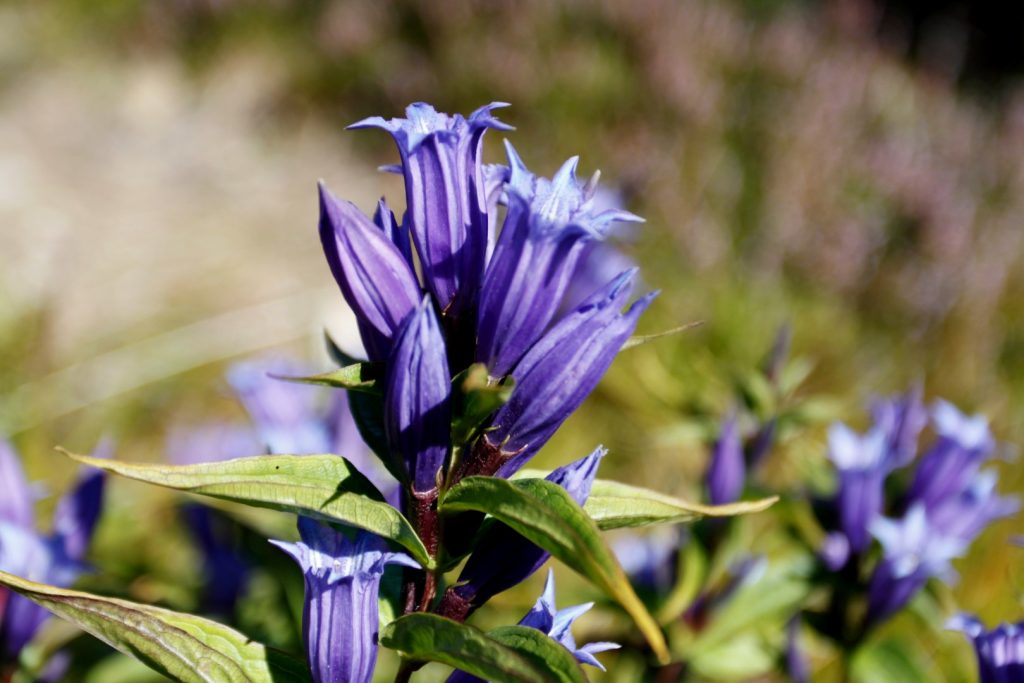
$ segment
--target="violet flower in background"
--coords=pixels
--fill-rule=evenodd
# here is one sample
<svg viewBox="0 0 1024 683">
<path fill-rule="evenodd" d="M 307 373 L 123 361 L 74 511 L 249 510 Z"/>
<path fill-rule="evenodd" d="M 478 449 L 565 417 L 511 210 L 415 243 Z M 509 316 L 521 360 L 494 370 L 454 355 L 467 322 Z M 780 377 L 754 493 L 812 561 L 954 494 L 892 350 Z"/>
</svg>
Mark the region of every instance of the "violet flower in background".
<svg viewBox="0 0 1024 683">
<path fill-rule="evenodd" d="M 945 626 L 949 629 L 959 631 L 967 636 L 973 645 L 977 661 L 980 683 L 1013 683 L 1024 680 L 1024 622 L 1013 624 L 1004 623 L 990 630 L 986 630 L 984 626 L 977 618 L 964 614 L 960 614 L 951 619 Z"/>
<path fill-rule="evenodd" d="M 961 491 L 967 486 L 982 463 L 994 453 L 995 443 L 989 430 L 987 418 L 982 415 L 968 417 L 951 404 L 940 399 L 932 409 L 932 420 L 938 439 L 931 449 L 923 455 L 909 492 L 909 500 L 921 502 L 930 510 Z"/>
<path fill-rule="evenodd" d="M 919 435 L 928 422 L 928 413 L 922 401 L 923 389 L 919 386 L 915 386 L 904 395 L 873 400 L 870 408 L 875 428 L 885 434 L 888 466 L 892 469 L 903 467 L 912 462 L 917 453 Z"/>
<path fill-rule="evenodd" d="M 430 105 L 420 102 L 408 106 L 405 119 L 374 117 L 352 124 L 350 128 L 381 128 L 392 134 L 399 151 L 405 184 L 409 226 L 422 264 L 424 280 L 443 314 L 458 319 L 473 305 L 483 276 L 487 248 L 488 226 L 488 201 L 481 160 L 483 134 L 489 129 L 512 130 L 492 115 L 491 110 L 508 105 L 493 103 L 477 109 L 467 118 L 439 113 Z"/>
<path fill-rule="evenodd" d="M 532 609 L 517 624 L 536 629 L 546 634 L 571 652 L 579 663 L 593 666 L 604 672 L 605 668 L 595 656 L 599 653 L 620 648 L 620 644 L 607 642 L 597 642 L 578 646 L 571 632 L 571 628 L 575 621 L 593 607 L 593 602 L 557 610 L 555 602 L 555 587 L 553 571 L 549 570 L 544 590 Z M 447 679 L 447 683 L 476 683 L 482 681 L 477 677 L 457 670 Z"/>
<path fill-rule="evenodd" d="M 837 504 L 840 526 L 849 543 L 850 550 L 854 553 L 863 553 L 871 543 L 869 525 L 883 510 L 883 485 L 889 470 L 886 460 L 886 435 L 876 428 L 864 435 L 858 435 L 840 422 L 831 426 L 828 435 L 829 447 L 828 456 L 838 471 L 839 477 Z"/>
<path fill-rule="evenodd" d="M 486 272 L 481 293 L 477 339 L 477 360 L 486 363 L 493 377 L 506 376 L 526 352 L 542 335 L 557 313 L 576 270 L 581 251 L 588 242 L 604 238 L 611 223 L 618 221 L 640 221 L 638 217 L 618 209 L 596 209 L 592 200 L 596 184 L 580 184 L 575 175 L 578 157 L 568 160 L 551 180 L 535 176 L 529 172 L 511 145 L 506 141 L 510 170 L 507 191 L 508 213 Z M 623 268 L 610 274 L 590 292 L 612 280 Z"/>
<path fill-rule="evenodd" d="M 675 584 L 678 578 L 678 556 L 681 548 L 687 540 L 689 534 L 681 528 L 657 527 L 645 535 L 631 534 L 617 538 L 612 547 L 618 560 L 634 587 L 656 594 L 667 594 Z"/>
<path fill-rule="evenodd" d="M 880 516 L 872 522 L 871 531 L 883 547 L 883 557 L 872 574 L 868 588 L 868 610 L 866 621 L 867 626 L 877 625 L 904 607 L 930 578 L 937 577 L 950 584 L 956 580 L 956 574 L 951 565 L 951 560 L 964 554 L 969 544 L 963 540 L 948 536 L 930 524 L 924 507 L 919 504 L 912 506 L 902 519 L 894 520 Z"/>
<path fill-rule="evenodd" d="M 448 589 L 439 608 L 440 613 L 462 620 L 494 596 L 524 581 L 535 573 L 551 555 L 505 525 L 496 525 L 481 540 L 467 561 L 454 586 Z M 579 505 L 583 506 L 588 498 L 602 458 L 608 453 L 606 448 L 599 446 L 591 454 L 551 472 L 545 479 L 561 486 Z"/>
<path fill-rule="evenodd" d="M 451 445 L 451 382 L 444 340 L 429 299 L 425 300 L 409 315 L 399 328 L 387 366 L 384 419 L 389 447 L 404 458 L 415 495 L 433 492 L 435 497 Z"/>
<path fill-rule="evenodd" d="M 378 599 L 380 583 L 386 565 L 393 564 L 415 568 L 420 566 L 406 555 L 389 551 L 384 541 L 370 532 L 356 531 L 352 539 L 328 525 L 301 516 L 298 523 L 301 540 L 296 543 L 270 541 L 289 554 L 302 567 L 305 583 L 305 598 L 303 616 L 303 636 L 306 644 L 308 661 L 315 683 L 368 683 L 372 680 L 376 662 L 379 621 Z"/>
<path fill-rule="evenodd" d="M 742 443 L 738 427 L 738 417 L 734 412 L 723 421 L 721 431 L 712 451 L 711 459 L 706 476 L 706 480 L 709 500 L 714 505 L 721 505 L 734 502 L 740 498 L 745 487 L 746 469 Z"/>
<path fill-rule="evenodd" d="M 32 489 L 26 478 L 17 454 L 9 443 L 0 438 L 0 570 L 34 581 L 62 587 L 70 586 L 86 569 L 84 558 L 102 509 L 105 476 L 101 471 L 83 467 L 75 484 L 58 503 L 54 518 L 53 532 L 47 536 L 37 531 Z M 0 587 L 0 664 L 16 661 L 21 651 L 31 640 L 50 615 L 50 611 L 21 596 Z M 109 457 L 112 446 L 104 441 L 93 454 L 97 457 Z"/>
</svg>

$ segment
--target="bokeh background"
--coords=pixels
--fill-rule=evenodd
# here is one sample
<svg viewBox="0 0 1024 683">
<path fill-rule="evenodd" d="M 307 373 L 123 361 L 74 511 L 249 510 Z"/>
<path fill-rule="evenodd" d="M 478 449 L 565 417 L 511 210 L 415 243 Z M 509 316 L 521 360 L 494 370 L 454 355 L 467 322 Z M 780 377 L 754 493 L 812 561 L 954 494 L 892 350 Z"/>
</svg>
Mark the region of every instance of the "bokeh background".
<svg viewBox="0 0 1024 683">
<path fill-rule="evenodd" d="M 52 446 L 88 451 L 102 435 L 114 436 L 123 459 L 162 459 L 169 430 L 213 417 L 244 419 L 222 380 L 226 363 L 267 350 L 281 349 L 326 366 L 321 333 L 326 326 L 344 344 L 358 343 L 315 238 L 317 178 L 369 211 L 380 194 L 402 205 L 399 179 L 373 171 L 397 156 L 386 134 L 343 130 L 368 115 L 396 116 L 411 101 L 426 100 L 443 110 L 466 112 L 493 99 L 512 103 L 501 115 L 518 129 L 509 135 L 530 167 L 550 175 L 566 157 L 579 153 L 583 172 L 597 170 L 647 222 L 619 246 L 640 263 L 646 285 L 663 291 L 641 328 L 648 333 L 700 319 L 702 327 L 623 354 L 599 391 L 539 456 L 542 466 L 576 459 L 601 441 L 612 448 L 604 474 L 699 499 L 708 434 L 784 323 L 791 324 L 794 356 L 806 371 L 799 414 L 772 453 L 764 492 L 823 478 L 825 424 L 838 417 L 864 427 L 866 399 L 922 382 L 929 398 L 940 396 L 990 416 L 997 439 L 1024 444 L 1024 89 L 1024 24 L 994 3 L 742 0 L 338 2 L 218 0 L 57 0 L 0 4 L 0 429 L 18 444 L 32 478 L 59 492 L 74 474 Z M 114 481 L 87 586 L 185 610 L 195 607 L 196 560 L 175 521 L 172 496 Z M 1009 520 L 990 530 L 958 566 L 963 581 L 938 596 L 947 614 L 955 605 L 994 621 L 1021 617 L 1022 550 L 1006 542 L 1024 526 Z M 288 599 L 270 575 L 256 584 L 241 626 L 286 648 L 293 625 L 261 606 Z M 934 680 L 973 681 L 970 648 L 957 633 L 928 641 L 926 664 Z M 126 661 L 81 646 L 96 666 L 73 675 L 96 681 L 152 680 Z M 541 588 L 538 579 L 498 600 L 519 614 Z M 1016 461 L 1001 464 L 1003 491 L 1024 489 Z M 565 605 L 590 590 L 563 575 Z M 832 680 L 827 647 L 813 654 L 823 680 Z M 920 613 L 895 620 L 892 631 L 914 632 Z M 500 135 L 488 139 L 489 160 L 500 161 Z"/>
</svg>

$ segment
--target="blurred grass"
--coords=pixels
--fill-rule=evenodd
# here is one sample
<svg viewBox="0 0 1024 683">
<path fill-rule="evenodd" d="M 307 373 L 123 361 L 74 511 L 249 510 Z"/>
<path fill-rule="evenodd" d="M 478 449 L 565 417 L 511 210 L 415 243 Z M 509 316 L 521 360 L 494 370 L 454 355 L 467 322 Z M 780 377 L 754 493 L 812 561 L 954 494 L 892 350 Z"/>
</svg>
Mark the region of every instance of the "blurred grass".
<svg viewBox="0 0 1024 683">
<path fill-rule="evenodd" d="M 540 455 L 541 467 L 581 456 L 601 441 L 613 448 L 604 472 L 697 498 L 708 425 L 728 407 L 737 378 L 760 361 L 781 322 L 792 323 L 794 353 L 814 365 L 803 394 L 821 398 L 819 418 L 774 453 L 767 482 L 783 487 L 821 470 L 824 418 L 841 417 L 862 425 L 864 400 L 923 379 L 927 393 L 991 415 L 999 439 L 1021 444 L 1024 397 L 1024 96 L 1012 88 L 998 99 L 976 100 L 934 74 L 912 70 L 871 39 L 868 5 L 647 0 L 616 2 L 300 2 L 57 0 L 0 6 L 0 136 L 0 317 L 0 388 L 3 423 L 29 458 L 29 471 L 58 489 L 71 473 L 49 450 L 55 442 L 83 451 L 104 431 L 118 436 L 122 458 L 160 459 L 167 426 L 202 414 L 240 414 L 225 401 L 220 377 L 225 359 L 271 345 L 317 354 L 320 326 L 347 329 L 329 276 L 317 251 L 312 183 L 318 176 L 365 207 L 382 191 L 401 204 L 395 180 L 371 172 L 396 156 L 385 134 L 341 133 L 343 125 L 371 114 L 396 115 L 412 100 L 428 100 L 442 109 L 466 111 L 494 99 L 514 104 L 501 115 L 519 129 L 509 135 L 530 167 L 550 174 L 564 158 L 579 152 L 585 173 L 598 166 L 647 222 L 631 247 L 648 285 L 663 292 L 642 325 L 647 333 L 702 319 L 704 326 L 624 354 L 599 392 Z M 167 510 L 170 499 L 117 483 L 95 556 L 110 578 L 104 589 L 187 607 L 171 588 L 190 571 Z M 959 567 L 964 579 L 952 594 L 956 604 L 990 620 L 1019 618 L 1020 550 L 1005 544 L 1019 521 L 989 532 Z M 941 642 L 961 673 L 970 654 L 954 634 Z M 512 613 L 526 610 L 536 585 L 502 599 Z M 1017 465 L 1003 465 L 1003 490 L 1024 491 Z M 499 158 L 499 137 L 487 141 L 491 160 Z M 892 626 L 911 632 L 912 616 Z"/>
</svg>

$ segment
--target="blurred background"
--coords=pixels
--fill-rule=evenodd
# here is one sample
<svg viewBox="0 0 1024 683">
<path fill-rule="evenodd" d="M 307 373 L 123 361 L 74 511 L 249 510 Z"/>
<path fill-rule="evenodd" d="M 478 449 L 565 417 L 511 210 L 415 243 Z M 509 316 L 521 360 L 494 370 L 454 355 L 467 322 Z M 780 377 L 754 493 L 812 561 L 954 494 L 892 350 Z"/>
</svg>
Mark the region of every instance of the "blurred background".
<svg viewBox="0 0 1024 683">
<path fill-rule="evenodd" d="M 0 429 L 19 446 L 31 477 L 60 492 L 74 473 L 51 447 L 88 451 L 103 434 L 116 438 L 119 458 L 161 460 L 172 428 L 216 417 L 244 420 L 222 377 L 228 363 L 271 349 L 285 350 L 324 368 L 323 329 L 352 349 L 357 340 L 315 234 L 317 178 L 368 211 L 382 193 L 401 208 L 401 180 L 373 169 L 397 161 L 391 140 L 382 133 L 344 131 L 345 125 L 370 115 L 397 116 L 416 99 L 464 114 L 492 100 L 512 103 L 500 116 L 518 129 L 508 134 L 531 169 L 550 175 L 566 157 L 579 153 L 584 175 L 596 170 L 646 222 L 618 246 L 640 264 L 646 286 L 663 290 L 640 330 L 646 333 L 700 320 L 703 326 L 623 354 L 598 392 L 541 453 L 539 465 L 564 464 L 603 442 L 612 449 L 602 473 L 698 500 L 709 432 L 785 322 L 791 324 L 793 355 L 806 370 L 799 413 L 770 456 L 765 494 L 820 475 L 825 455 L 823 427 L 834 418 L 864 427 L 866 399 L 922 382 L 928 399 L 941 396 L 990 418 L 999 441 L 1024 444 L 1024 24 L 1000 3 L 749 0 L 334 2 L 220 0 L 56 0 L 0 3 Z M 101 571 L 86 581 L 96 589 L 189 610 L 197 568 L 175 523 L 170 495 L 114 481 L 93 559 Z M 963 579 L 941 599 L 990 621 L 1020 618 L 1021 550 L 1006 541 L 1024 528 L 1017 520 L 996 525 L 957 566 Z M 970 647 L 958 634 L 942 634 L 925 649 L 934 680 L 973 681 Z M 291 624 L 274 624 L 258 606 L 281 597 L 268 580 L 257 587 L 243 627 L 287 648 Z M 100 661 L 90 680 L 150 680 L 127 663 Z M 1022 491 L 1024 480 L 1012 458 L 1001 465 L 1001 490 Z M 519 613 L 540 590 L 540 577 L 505 600 Z M 565 605 L 590 590 L 565 575 Z M 488 161 L 501 161 L 501 135 L 489 136 Z M 890 625 L 896 632 L 916 627 L 912 615 Z M 828 681 L 828 652 L 818 660 Z"/>
</svg>

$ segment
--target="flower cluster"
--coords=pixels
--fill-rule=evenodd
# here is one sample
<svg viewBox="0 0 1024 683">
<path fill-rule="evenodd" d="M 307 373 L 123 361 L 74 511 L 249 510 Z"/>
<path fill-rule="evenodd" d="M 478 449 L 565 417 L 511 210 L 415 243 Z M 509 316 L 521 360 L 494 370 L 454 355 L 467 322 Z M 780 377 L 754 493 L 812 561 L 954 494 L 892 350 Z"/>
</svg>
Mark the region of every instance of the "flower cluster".
<svg viewBox="0 0 1024 683">
<path fill-rule="evenodd" d="M 83 470 L 74 487 L 59 501 L 54 514 L 52 532 L 44 535 L 38 531 L 34 511 L 34 492 L 26 478 L 17 455 L 10 443 L 0 438 L 0 570 L 31 580 L 58 586 L 68 586 L 87 569 L 84 559 L 101 512 L 105 482 L 104 473 L 94 470 Z M 0 675 L 8 664 L 13 663 L 50 615 L 45 608 L 0 586 Z M 60 680 L 62 673 L 62 660 L 56 657 L 42 676 L 48 680 Z M 110 450 L 109 445 L 100 446 L 99 454 L 106 457 Z"/>
<path fill-rule="evenodd" d="M 995 521 L 1019 510 L 1019 500 L 998 495 L 995 489 L 997 478 L 994 469 L 982 469 L 996 454 L 996 445 L 984 416 L 966 416 L 950 403 L 938 400 L 929 412 L 923 405 L 920 390 L 912 390 L 903 396 L 876 401 L 872 408 L 873 424 L 865 434 L 857 434 L 843 424 L 836 424 L 829 431 L 829 457 L 839 476 L 835 495 L 818 506 L 819 517 L 828 533 L 818 553 L 825 567 L 844 580 L 846 588 L 836 587 L 842 602 L 850 599 L 849 591 L 867 591 L 867 611 L 861 622 L 833 635 L 842 640 L 858 639 L 902 609 L 932 577 L 951 582 L 957 578 L 950 561 L 963 555 L 979 534 Z M 918 457 L 918 436 L 929 425 L 935 434 L 935 441 Z M 880 543 L 882 555 L 876 559 L 873 541 Z M 869 577 L 866 587 L 858 580 L 868 570 Z"/>
<path fill-rule="evenodd" d="M 533 456 L 596 386 L 655 294 L 650 294 L 629 305 L 637 269 L 612 273 L 570 309 L 563 306 L 568 291 L 581 280 L 580 257 L 617 222 L 640 220 L 630 213 L 595 202 L 597 175 L 586 183 L 576 179 L 577 158 L 568 160 L 551 179 L 532 174 L 507 142 L 508 166 L 482 164 L 483 137 L 488 130 L 509 130 L 492 112 L 501 104 L 486 105 L 466 117 L 439 113 L 427 104 L 411 104 L 404 119 L 369 118 L 352 127 L 384 129 L 395 138 L 401 163 L 389 169 L 404 176 L 407 208 L 400 222 L 382 198 L 371 218 L 320 185 L 320 236 L 329 265 L 346 301 L 355 313 L 366 356 L 377 369 L 381 392 L 354 414 L 361 429 L 384 434 L 375 452 L 400 482 L 400 494 L 394 503 L 409 516 L 431 557 L 445 562 L 470 552 L 459 580 L 439 597 L 434 573 L 418 571 L 410 558 L 387 552 L 365 531 L 354 536 L 307 520 L 300 523 L 302 543 L 283 547 L 303 566 L 307 589 L 305 629 L 310 662 L 317 680 L 370 680 L 376 648 L 377 592 L 385 563 L 406 566 L 403 593 L 405 610 L 434 611 L 460 621 L 494 595 L 521 582 L 540 568 L 549 555 L 506 527 L 494 525 L 471 547 L 481 516 L 469 513 L 442 526 L 436 506 L 444 491 L 470 475 L 510 477 Z M 560 485 L 580 504 L 586 500 L 604 449 L 553 472 L 547 479 Z M 492 409 L 468 417 L 460 383 L 474 368 L 481 367 L 487 388 L 507 393 Z M 546 629 L 536 616 L 526 621 L 567 644 L 570 619 L 552 613 Z M 543 603 L 553 610 L 552 583 Z M 469 429 L 453 429 L 469 420 Z"/>
</svg>

